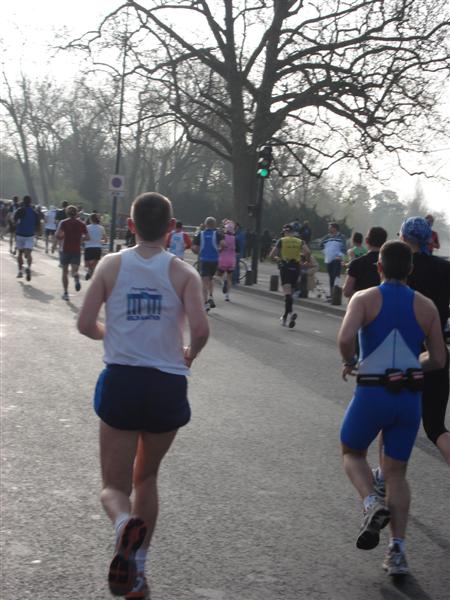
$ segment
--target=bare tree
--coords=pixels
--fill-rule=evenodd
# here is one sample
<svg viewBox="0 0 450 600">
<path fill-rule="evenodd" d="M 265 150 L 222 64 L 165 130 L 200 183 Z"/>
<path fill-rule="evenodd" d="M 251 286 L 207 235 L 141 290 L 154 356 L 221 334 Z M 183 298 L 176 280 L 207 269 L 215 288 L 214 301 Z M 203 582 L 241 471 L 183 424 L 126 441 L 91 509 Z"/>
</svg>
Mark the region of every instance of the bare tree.
<svg viewBox="0 0 450 600">
<path fill-rule="evenodd" d="M 446 39 L 449 28 L 449 8 L 447 0 L 313 0 L 307 3 L 302 0 L 241 0 L 180 0 L 173 2 L 150 0 L 144 4 L 129 0 L 103 21 L 97 32 L 88 34 L 87 44 L 90 49 L 107 34 L 108 25 L 124 11 L 128 13 L 128 30 L 135 73 L 143 75 L 165 101 L 153 118 L 171 113 L 184 128 L 189 140 L 204 145 L 231 163 L 236 217 L 244 220 L 248 202 L 255 194 L 256 148 L 268 140 L 286 146 L 302 168 L 316 175 L 342 159 L 355 159 L 366 168 L 379 150 L 397 153 L 401 162 L 401 151 L 423 151 L 427 140 L 424 131 L 436 136 L 443 130 L 434 113 L 450 63 Z M 86 38 L 74 45 L 86 44 Z"/>
</svg>

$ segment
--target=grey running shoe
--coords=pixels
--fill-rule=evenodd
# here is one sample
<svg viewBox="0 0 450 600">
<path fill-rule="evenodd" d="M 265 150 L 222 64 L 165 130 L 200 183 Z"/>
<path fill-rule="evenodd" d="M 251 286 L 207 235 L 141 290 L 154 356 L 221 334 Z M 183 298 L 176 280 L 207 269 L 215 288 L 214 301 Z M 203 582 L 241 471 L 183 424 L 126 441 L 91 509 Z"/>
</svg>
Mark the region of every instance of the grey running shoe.
<svg viewBox="0 0 450 600">
<path fill-rule="evenodd" d="M 26 280 L 29 281 L 31 280 L 31 272 L 30 268 L 26 268 L 25 271 L 26 276 Z"/>
<path fill-rule="evenodd" d="M 23 272 L 21 271 L 19 271 L 17 275 L 17 278 L 23 278 Z"/>
<path fill-rule="evenodd" d="M 287 315 L 282 315 L 280 318 L 281 325 L 284 327 L 285 325 L 286 327 Z"/>
<path fill-rule="evenodd" d="M 64 292 L 62 296 L 62 299 L 67 301 L 69 300 L 69 296 L 67 292 Z"/>
<path fill-rule="evenodd" d="M 204 307 L 206 312 L 209 313 L 210 309 L 210 306 L 208 302 L 205 302 Z"/>
<path fill-rule="evenodd" d="M 215 308 L 216 306 L 216 305 L 213 298 L 211 296 L 208 301 L 209 307 L 211 308 Z"/>
<path fill-rule="evenodd" d="M 77 292 L 81 290 L 81 285 L 79 277 L 75 277 L 75 289 Z"/>
<path fill-rule="evenodd" d="M 379 473 L 379 469 L 378 467 L 372 470 L 373 485 L 375 493 L 379 496 L 379 497 L 384 499 L 386 495 L 386 490 L 385 483 L 384 479 L 380 478 Z"/>
<path fill-rule="evenodd" d="M 135 581 L 135 584 L 131 592 L 125 596 L 125 600 L 150 600 L 150 592 L 145 576 L 141 574 L 137 574 Z"/>
<path fill-rule="evenodd" d="M 387 574 L 391 576 L 401 576 L 409 574 L 409 569 L 405 554 L 405 553 L 401 551 L 398 544 L 395 544 L 391 547 L 389 547 L 386 554 L 382 565 Z"/>
<path fill-rule="evenodd" d="M 374 548 L 379 544 L 380 531 L 390 522 L 390 514 L 389 510 L 385 504 L 383 499 L 377 497 L 373 504 L 365 511 L 363 520 L 359 534 L 355 545 L 360 549 L 369 550 Z"/>
<path fill-rule="evenodd" d="M 296 324 L 297 314 L 298 313 L 292 313 L 290 317 L 290 318 L 289 322 L 288 327 L 292 329 L 293 328 L 294 328 Z"/>
</svg>

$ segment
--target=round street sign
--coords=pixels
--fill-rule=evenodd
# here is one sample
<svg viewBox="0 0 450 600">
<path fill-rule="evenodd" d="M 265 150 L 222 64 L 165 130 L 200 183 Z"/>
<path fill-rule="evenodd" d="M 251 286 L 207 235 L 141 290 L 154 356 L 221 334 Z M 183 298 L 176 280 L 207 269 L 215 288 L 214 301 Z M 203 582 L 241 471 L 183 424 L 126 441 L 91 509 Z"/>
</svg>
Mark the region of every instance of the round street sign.
<svg viewBox="0 0 450 600">
<path fill-rule="evenodd" d="M 117 192 L 123 192 L 125 183 L 123 175 L 119 175 L 115 174 L 117 175 L 112 175 L 110 178 L 110 183 L 109 187 L 110 191 Z"/>
</svg>

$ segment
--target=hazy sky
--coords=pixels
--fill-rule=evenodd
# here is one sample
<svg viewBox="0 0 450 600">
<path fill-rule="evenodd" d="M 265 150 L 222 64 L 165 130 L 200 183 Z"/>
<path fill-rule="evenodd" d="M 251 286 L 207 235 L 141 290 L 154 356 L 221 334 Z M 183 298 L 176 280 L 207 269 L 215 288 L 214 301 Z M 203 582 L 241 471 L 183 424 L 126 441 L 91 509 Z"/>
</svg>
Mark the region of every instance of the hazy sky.
<svg viewBox="0 0 450 600">
<path fill-rule="evenodd" d="M 27 0 L 16 0 L 11 2 L 3 1 L 0 10 L 2 26 L 1 54 L 3 66 L 11 79 L 22 70 L 27 75 L 39 77 L 39 75 L 50 74 L 58 79 L 66 79 L 77 72 L 77 63 L 74 58 L 65 54 L 55 56 L 47 47 L 55 42 L 55 31 L 66 28 L 75 36 L 95 27 L 103 16 L 122 3 L 114 0 L 78 0 L 73 3 L 50 0 L 41 0 L 35 4 Z M 450 223 L 450 184 L 435 183 L 423 178 L 421 184 L 428 204 L 432 210 L 438 210 L 445 213 Z M 400 171 L 395 177 L 391 178 L 387 187 L 396 191 L 402 199 L 413 196 L 417 178 L 407 177 Z M 436 163 L 433 174 L 450 177 L 450 139 L 446 148 L 435 153 Z"/>
</svg>

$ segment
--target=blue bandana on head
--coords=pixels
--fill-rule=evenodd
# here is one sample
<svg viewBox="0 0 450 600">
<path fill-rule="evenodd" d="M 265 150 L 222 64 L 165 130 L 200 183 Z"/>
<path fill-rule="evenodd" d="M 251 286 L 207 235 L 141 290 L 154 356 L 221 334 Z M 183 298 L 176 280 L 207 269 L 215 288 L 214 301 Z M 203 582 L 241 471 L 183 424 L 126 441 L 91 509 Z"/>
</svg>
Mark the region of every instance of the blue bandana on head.
<svg viewBox="0 0 450 600">
<path fill-rule="evenodd" d="M 412 217 L 403 222 L 400 232 L 405 239 L 419 246 L 421 253 L 430 254 L 428 247 L 432 234 L 431 228 L 427 220 L 421 217 Z"/>
</svg>

